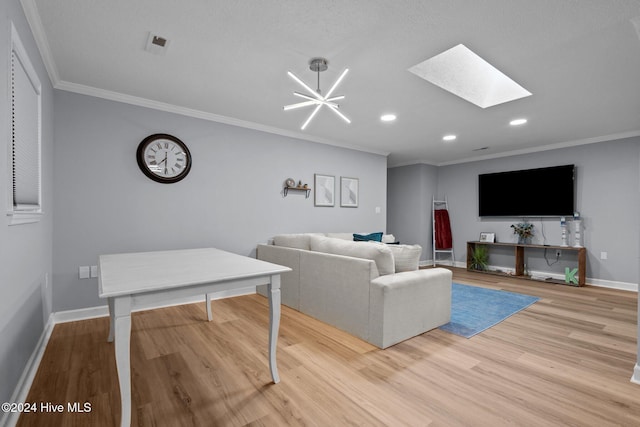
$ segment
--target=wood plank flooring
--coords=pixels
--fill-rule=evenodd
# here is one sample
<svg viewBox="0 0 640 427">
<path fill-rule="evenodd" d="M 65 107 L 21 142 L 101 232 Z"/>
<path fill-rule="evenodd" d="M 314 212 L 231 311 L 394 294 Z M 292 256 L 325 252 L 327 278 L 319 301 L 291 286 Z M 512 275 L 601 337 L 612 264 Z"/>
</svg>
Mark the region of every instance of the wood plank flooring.
<svg viewBox="0 0 640 427">
<path fill-rule="evenodd" d="M 133 405 L 132 425 L 139 426 L 587 426 L 640 426 L 640 386 L 629 382 L 636 361 L 637 293 L 586 286 L 579 288 L 476 274 L 453 268 L 455 282 L 540 296 L 541 300 L 498 325 L 468 340 L 436 329 L 385 350 L 378 349 L 343 332 L 283 306 L 278 347 L 279 385 L 271 384 L 267 353 L 268 331 L 268 300 L 256 295 L 213 301 L 214 322 L 207 322 L 204 303 L 133 313 L 131 346 Z M 28 402 L 90 402 L 91 413 L 34 414 L 22 414 L 18 426 L 119 426 L 120 406 L 113 345 L 107 342 L 108 318 L 56 325 L 28 397 Z"/>
</svg>

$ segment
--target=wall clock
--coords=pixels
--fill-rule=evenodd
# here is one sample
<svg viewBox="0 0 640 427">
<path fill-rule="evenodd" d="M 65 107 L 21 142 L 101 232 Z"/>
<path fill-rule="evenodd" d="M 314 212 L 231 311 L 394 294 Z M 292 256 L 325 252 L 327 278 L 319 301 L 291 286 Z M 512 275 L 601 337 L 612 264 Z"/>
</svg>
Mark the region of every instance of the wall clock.
<svg viewBox="0 0 640 427">
<path fill-rule="evenodd" d="M 171 135 L 165 134 L 154 134 L 145 138 L 138 146 L 136 156 L 138 165 L 144 174 L 151 179 L 157 182 L 164 183 L 174 183 L 179 181 L 186 177 L 190 170 L 192 162 L 191 155 L 186 145 L 179 139 Z"/>
</svg>

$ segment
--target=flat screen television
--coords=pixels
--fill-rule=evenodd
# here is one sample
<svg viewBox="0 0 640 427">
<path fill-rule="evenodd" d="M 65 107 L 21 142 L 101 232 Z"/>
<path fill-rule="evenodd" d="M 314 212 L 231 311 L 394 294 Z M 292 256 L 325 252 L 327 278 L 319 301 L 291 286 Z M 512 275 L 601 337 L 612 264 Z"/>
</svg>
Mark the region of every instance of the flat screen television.
<svg viewBox="0 0 640 427">
<path fill-rule="evenodd" d="M 478 183 L 479 197 L 479 217 L 504 217 L 571 216 L 575 212 L 574 179 L 575 165 L 564 165 L 551 167 L 486 174 L 480 174 Z"/>
</svg>

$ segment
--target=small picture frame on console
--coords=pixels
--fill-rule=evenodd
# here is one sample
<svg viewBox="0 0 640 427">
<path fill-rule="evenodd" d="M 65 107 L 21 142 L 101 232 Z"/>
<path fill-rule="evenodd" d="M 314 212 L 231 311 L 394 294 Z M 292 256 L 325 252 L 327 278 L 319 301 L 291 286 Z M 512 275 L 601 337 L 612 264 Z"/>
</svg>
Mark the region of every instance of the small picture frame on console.
<svg viewBox="0 0 640 427">
<path fill-rule="evenodd" d="M 480 233 L 479 242 L 490 243 L 495 243 L 495 233 L 486 232 L 482 232 Z"/>
</svg>

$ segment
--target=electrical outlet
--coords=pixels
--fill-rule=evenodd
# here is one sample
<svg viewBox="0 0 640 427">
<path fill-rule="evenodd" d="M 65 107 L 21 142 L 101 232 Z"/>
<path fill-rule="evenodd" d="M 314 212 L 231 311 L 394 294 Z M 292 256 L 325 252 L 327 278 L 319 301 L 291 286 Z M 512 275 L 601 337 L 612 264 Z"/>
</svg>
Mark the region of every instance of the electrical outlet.
<svg viewBox="0 0 640 427">
<path fill-rule="evenodd" d="M 90 267 L 88 266 L 80 266 L 79 269 L 79 279 L 86 279 L 90 278 Z"/>
<path fill-rule="evenodd" d="M 561 250 L 556 250 L 556 258 L 560 258 L 561 256 Z"/>
</svg>

